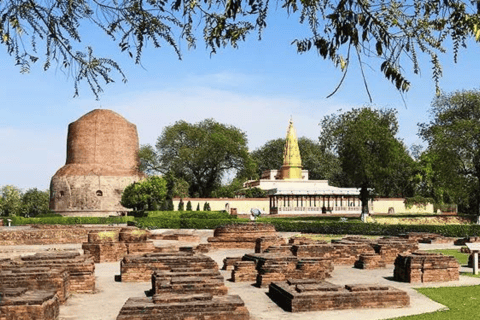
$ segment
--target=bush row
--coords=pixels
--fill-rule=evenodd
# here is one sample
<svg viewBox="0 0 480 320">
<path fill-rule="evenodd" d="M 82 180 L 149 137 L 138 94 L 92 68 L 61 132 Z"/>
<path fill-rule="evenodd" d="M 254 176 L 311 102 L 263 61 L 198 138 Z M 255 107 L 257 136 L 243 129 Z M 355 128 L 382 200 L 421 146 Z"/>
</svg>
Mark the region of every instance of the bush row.
<svg viewBox="0 0 480 320">
<path fill-rule="evenodd" d="M 324 223 L 313 221 L 309 222 L 291 221 L 272 219 L 269 223 L 273 224 L 278 231 L 327 234 L 340 234 L 363 235 L 377 235 L 396 236 L 410 232 L 422 232 L 435 233 L 450 237 L 463 237 L 480 235 L 480 225 L 471 224 L 467 225 L 387 225 L 371 223 L 330 222 Z"/>
<path fill-rule="evenodd" d="M 59 224 L 64 225 L 87 224 L 121 224 L 126 223 L 129 221 L 133 221 L 135 217 L 51 217 L 33 218 L 29 218 L 17 217 L 16 216 L 7 218 L 12 220 L 12 225 L 44 224 Z M 4 225 L 8 225 L 5 217 L 4 220 Z"/>
<path fill-rule="evenodd" d="M 192 219 L 190 218 L 199 219 L 235 219 L 238 217 L 233 216 L 226 212 L 222 211 L 145 211 L 143 212 L 132 212 L 132 215 L 138 218 L 141 217 L 143 218 L 148 217 L 152 218 L 155 217 L 159 217 L 167 219 Z"/>
<path fill-rule="evenodd" d="M 194 218 L 188 219 L 171 219 L 173 218 L 166 219 L 162 217 L 149 217 L 147 218 L 137 218 L 135 225 L 140 228 L 155 229 L 214 229 L 217 227 L 224 225 L 238 223 L 244 223 L 248 222 L 248 219 L 195 219 Z"/>
</svg>

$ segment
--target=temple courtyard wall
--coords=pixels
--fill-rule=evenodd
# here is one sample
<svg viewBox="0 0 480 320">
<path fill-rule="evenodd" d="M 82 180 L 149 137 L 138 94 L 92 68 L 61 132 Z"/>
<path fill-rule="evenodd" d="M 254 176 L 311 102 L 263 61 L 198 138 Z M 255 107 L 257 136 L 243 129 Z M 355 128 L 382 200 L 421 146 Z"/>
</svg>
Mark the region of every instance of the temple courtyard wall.
<svg viewBox="0 0 480 320">
<path fill-rule="evenodd" d="M 262 213 L 269 214 L 269 198 L 182 198 L 184 199 L 174 198 L 173 200 L 174 210 L 177 210 L 181 199 L 185 207 L 188 201 L 190 201 L 192 205 L 192 209 L 196 210 L 198 204 L 200 206 L 200 210 L 203 210 L 204 203 L 208 202 L 212 211 L 219 211 L 226 210 L 226 208 L 235 209 L 238 214 L 250 214 L 251 207 L 261 209 Z M 399 213 L 433 213 L 434 211 L 433 204 L 427 204 L 426 206 L 418 205 L 414 205 L 408 208 L 405 205 L 405 198 L 376 198 L 373 202 L 373 213 L 378 214 L 386 214 L 390 212 Z M 306 210 L 305 214 L 309 214 Z M 356 212 L 351 214 L 357 214 Z"/>
</svg>

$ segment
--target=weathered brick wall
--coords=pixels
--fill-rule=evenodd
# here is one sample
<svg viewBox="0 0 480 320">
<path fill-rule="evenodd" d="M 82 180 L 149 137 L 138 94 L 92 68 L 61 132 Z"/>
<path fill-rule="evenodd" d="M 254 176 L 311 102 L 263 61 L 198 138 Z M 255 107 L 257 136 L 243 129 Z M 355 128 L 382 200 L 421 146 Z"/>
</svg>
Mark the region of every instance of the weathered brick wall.
<svg viewBox="0 0 480 320">
<path fill-rule="evenodd" d="M 275 238 L 279 237 L 273 225 L 264 223 L 249 223 L 247 224 L 238 224 L 228 225 L 216 228 L 214 232 L 214 236 L 207 239 L 212 248 L 247 248 L 255 249 L 256 245 L 256 240 L 262 237 Z"/>
<path fill-rule="evenodd" d="M 440 254 L 421 252 L 417 252 L 409 255 L 399 255 L 395 261 L 394 278 L 397 281 L 416 283 L 448 281 L 454 281 L 459 280 L 459 264 L 455 258 L 451 256 L 445 256 Z"/>
<path fill-rule="evenodd" d="M 63 215 L 90 215 L 106 216 L 121 211 L 127 211 L 124 207 L 120 205 L 121 193 L 128 184 L 143 178 L 144 174 L 138 171 L 138 137 L 136 127 L 114 111 L 97 109 L 88 113 L 69 125 L 67 141 L 67 157 L 66 164 L 56 172 L 51 181 L 50 208 Z"/>
<path fill-rule="evenodd" d="M 366 308 L 382 308 L 405 307 L 410 305 L 410 298 L 406 292 L 393 287 L 374 284 L 351 285 L 339 286 L 325 281 L 319 282 L 310 279 L 304 280 L 291 280 L 271 283 L 269 287 L 269 296 L 286 311 L 296 312 L 345 309 Z"/>
<path fill-rule="evenodd" d="M 34 228 L 26 230 L 4 231 L 0 231 L 0 245 L 4 246 L 7 245 L 26 245 L 49 244 L 81 243 L 88 241 L 88 233 L 91 231 L 99 231 L 120 230 L 122 227 L 102 227 L 96 228 L 77 226 L 51 226 L 51 228 Z"/>
<path fill-rule="evenodd" d="M 58 319 L 59 311 L 59 301 L 55 292 L 46 290 L 32 291 L 25 288 L 17 288 L 13 289 L 6 289 L 1 293 L 0 308 L 0 320 L 23 319 L 54 320 Z"/>
</svg>

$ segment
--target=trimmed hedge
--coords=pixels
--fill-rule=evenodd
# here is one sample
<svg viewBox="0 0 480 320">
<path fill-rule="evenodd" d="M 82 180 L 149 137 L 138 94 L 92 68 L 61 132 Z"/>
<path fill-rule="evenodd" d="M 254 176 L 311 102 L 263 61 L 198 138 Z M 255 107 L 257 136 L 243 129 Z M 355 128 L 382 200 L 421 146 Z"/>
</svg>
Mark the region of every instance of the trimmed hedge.
<svg viewBox="0 0 480 320">
<path fill-rule="evenodd" d="M 349 217 L 329 216 L 298 217 L 292 216 L 294 217 L 261 217 L 257 218 L 256 222 L 262 222 L 269 223 L 275 221 L 293 222 L 304 221 L 312 222 L 323 223 L 341 222 L 341 219 L 345 219 L 351 223 L 361 223 L 360 216 Z"/>
<path fill-rule="evenodd" d="M 131 214 L 138 218 L 147 218 L 145 217 L 153 218 L 155 217 L 167 219 L 228 219 L 235 219 L 238 217 L 223 211 L 146 211 L 144 212 L 136 212 Z"/>
<path fill-rule="evenodd" d="M 465 225 L 389 225 L 370 223 L 331 222 L 318 222 L 314 221 L 310 222 L 292 221 L 288 221 L 276 219 L 272 219 L 269 223 L 273 224 L 278 231 L 326 234 L 340 234 L 363 235 L 377 235 L 396 236 L 410 232 L 422 232 L 435 233 L 450 237 L 463 237 L 480 235 L 480 225 L 473 224 Z"/>
<path fill-rule="evenodd" d="M 12 225 L 44 224 L 59 224 L 64 225 L 87 224 L 123 224 L 134 220 L 134 217 L 52 217 L 34 218 L 12 217 L 7 218 L 12 220 Z M 5 217 L 4 220 L 4 225 L 8 225 Z"/>
<path fill-rule="evenodd" d="M 246 223 L 248 222 L 248 219 L 174 219 L 170 218 L 168 219 L 161 217 L 149 217 L 147 218 L 137 218 L 135 225 L 140 228 L 157 229 L 214 229 L 220 226 L 229 224 Z"/>
</svg>

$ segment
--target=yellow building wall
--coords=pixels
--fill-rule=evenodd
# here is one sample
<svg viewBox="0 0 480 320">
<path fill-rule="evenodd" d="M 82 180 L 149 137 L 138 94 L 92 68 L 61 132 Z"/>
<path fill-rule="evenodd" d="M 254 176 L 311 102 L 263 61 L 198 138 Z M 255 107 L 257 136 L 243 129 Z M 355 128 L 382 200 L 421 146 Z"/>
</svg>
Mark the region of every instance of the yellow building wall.
<svg viewBox="0 0 480 320">
<path fill-rule="evenodd" d="M 192 205 L 192 210 L 196 212 L 197 205 L 200 204 L 200 210 L 203 210 L 204 202 L 208 202 L 212 211 L 221 211 L 226 209 L 226 205 L 229 203 L 230 209 L 236 208 L 238 214 L 250 214 L 250 210 L 253 208 L 257 208 L 261 210 L 265 214 L 269 214 L 269 198 L 247 198 L 243 199 L 237 198 L 185 198 L 181 200 L 183 200 L 184 204 L 184 208 L 186 208 L 187 202 L 190 201 Z M 177 211 L 180 202 L 180 198 L 174 198 L 173 200 L 174 210 Z"/>
<path fill-rule="evenodd" d="M 408 209 L 405 207 L 404 198 L 376 198 L 373 202 L 373 212 L 381 214 L 387 214 L 390 208 L 394 208 L 394 213 L 433 213 L 434 209 L 433 204 L 428 204 L 424 207 L 425 206 L 417 206 L 415 205 Z"/>
<path fill-rule="evenodd" d="M 184 208 L 186 208 L 187 202 L 190 201 L 192 205 L 192 210 L 196 212 L 197 205 L 200 204 L 200 210 L 203 210 L 204 203 L 208 202 L 212 211 L 221 211 L 226 209 L 226 205 L 229 204 L 230 208 L 236 208 L 238 214 L 250 214 L 251 208 L 258 208 L 265 214 L 269 214 L 269 198 L 190 198 L 183 198 Z M 409 210 L 405 206 L 403 198 L 376 198 L 373 202 L 373 213 L 384 214 L 388 213 L 389 208 L 393 208 L 395 213 L 433 213 L 433 204 L 427 204 L 425 207 L 421 206 L 413 206 Z M 180 200 L 180 198 L 173 199 L 174 210 L 177 211 Z"/>
</svg>

